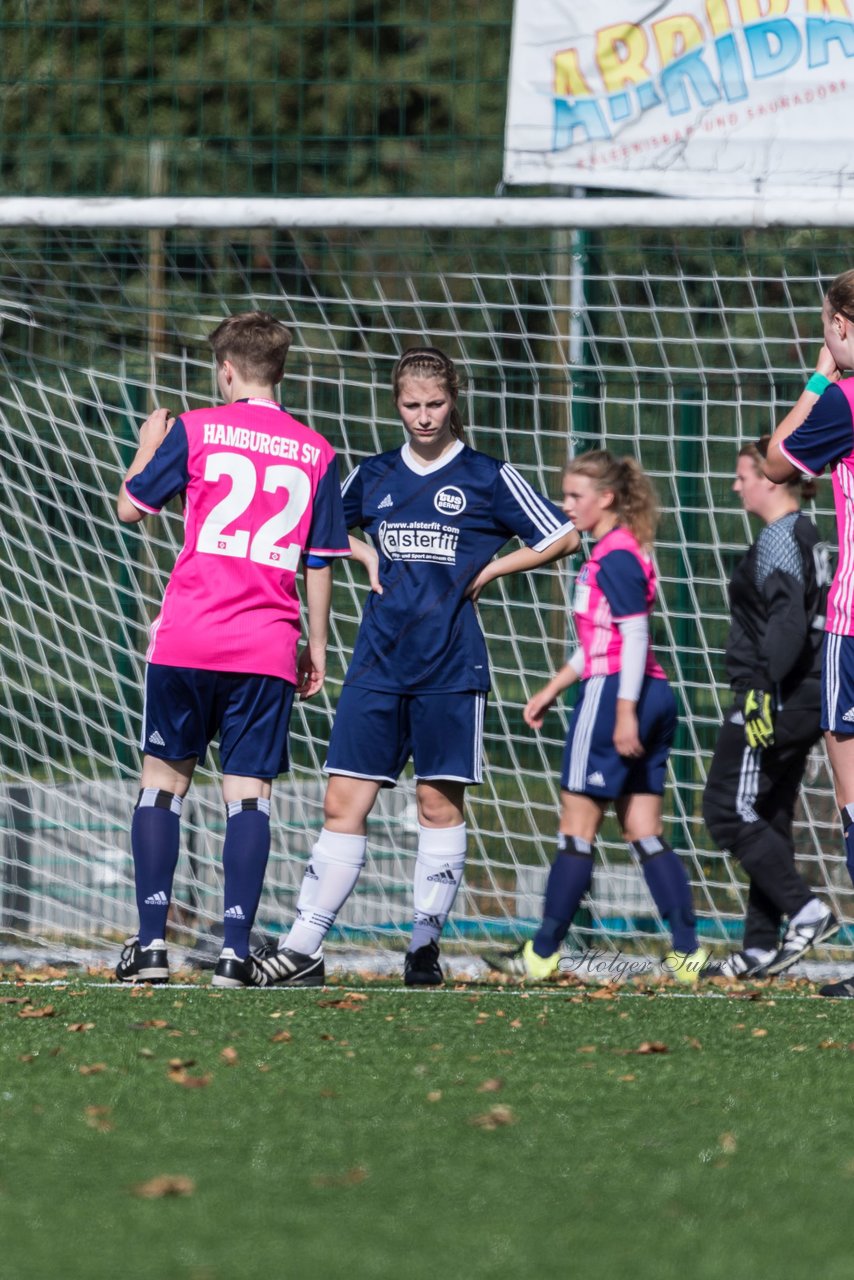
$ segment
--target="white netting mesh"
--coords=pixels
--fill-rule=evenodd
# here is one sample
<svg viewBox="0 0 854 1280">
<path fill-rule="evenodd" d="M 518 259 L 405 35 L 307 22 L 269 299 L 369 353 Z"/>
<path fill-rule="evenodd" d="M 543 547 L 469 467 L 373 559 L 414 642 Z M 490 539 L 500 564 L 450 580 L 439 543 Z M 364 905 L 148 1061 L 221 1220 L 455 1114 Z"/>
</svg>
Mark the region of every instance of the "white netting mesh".
<svg viewBox="0 0 854 1280">
<path fill-rule="evenodd" d="M 156 402 L 178 412 L 216 396 L 204 335 L 227 313 L 262 306 L 285 319 L 296 332 L 282 395 L 291 411 L 328 436 L 342 455 L 342 469 L 401 438 L 388 387 L 392 362 L 402 346 L 423 340 L 446 348 L 466 375 L 463 412 L 473 446 L 509 459 L 540 489 L 555 496 L 566 451 L 601 444 L 639 456 L 656 481 L 665 513 L 658 545 L 662 605 L 656 624 L 657 649 L 678 690 L 683 713 L 666 803 L 667 835 L 687 860 L 705 936 L 722 940 L 736 931 L 744 900 L 742 876 L 713 846 L 700 817 L 700 796 L 725 697 L 721 658 L 728 623 L 724 584 L 754 531 L 730 491 L 738 444 L 770 429 L 813 366 L 822 283 L 846 262 L 844 233 L 618 230 L 578 237 L 562 231 L 65 230 L 6 230 L 0 250 L 0 455 L 5 499 L 0 574 L 3 613 L 0 820 L 0 932 L 34 944 L 111 940 L 135 927 L 128 828 L 137 772 L 142 653 L 181 532 L 178 513 L 128 531 L 114 519 L 114 497 L 141 420 Z M 557 781 L 566 715 L 554 715 L 538 737 L 524 727 L 520 707 L 565 654 L 567 581 L 557 569 L 491 586 L 480 608 L 493 662 L 494 689 L 486 724 L 487 782 L 470 793 L 471 862 L 449 932 L 467 945 L 519 934 L 537 917 L 556 827 Z M 296 709 L 292 725 L 294 769 L 275 789 L 273 852 L 259 922 L 275 929 L 290 920 L 303 859 L 321 822 L 323 751 L 365 589 L 358 570 L 336 569 L 331 675 L 324 701 Z M 402 944 L 408 920 L 416 823 L 412 785 L 408 781 L 383 798 L 370 823 L 370 864 L 340 921 L 344 937 L 361 945 Z M 219 856 L 224 819 L 213 773 L 201 772 L 186 805 L 176 897 L 176 938 L 188 946 L 211 938 L 221 911 Z M 653 939 L 660 928 L 646 890 L 609 825 L 600 846 L 591 910 L 577 921 L 582 936 Z M 826 764 L 820 752 L 810 764 L 797 831 L 801 866 L 844 915 L 849 893 Z M 834 540 L 828 488 L 817 510 L 822 532 Z"/>
</svg>

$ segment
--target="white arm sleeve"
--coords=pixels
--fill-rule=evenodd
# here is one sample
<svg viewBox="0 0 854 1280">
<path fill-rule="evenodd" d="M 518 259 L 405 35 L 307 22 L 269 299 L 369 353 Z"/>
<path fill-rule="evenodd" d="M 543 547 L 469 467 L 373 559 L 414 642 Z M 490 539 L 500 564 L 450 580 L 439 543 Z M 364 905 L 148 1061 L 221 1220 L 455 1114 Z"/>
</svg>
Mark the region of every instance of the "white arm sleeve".
<svg viewBox="0 0 854 1280">
<path fill-rule="evenodd" d="M 567 663 L 575 672 L 580 679 L 583 673 L 585 662 L 585 657 L 583 648 L 579 647 L 567 658 Z"/>
<path fill-rule="evenodd" d="M 636 703 L 639 699 L 644 676 L 649 645 L 649 626 L 647 617 L 642 615 L 615 622 L 622 639 L 621 666 L 618 693 L 618 698 L 626 699 Z"/>
</svg>

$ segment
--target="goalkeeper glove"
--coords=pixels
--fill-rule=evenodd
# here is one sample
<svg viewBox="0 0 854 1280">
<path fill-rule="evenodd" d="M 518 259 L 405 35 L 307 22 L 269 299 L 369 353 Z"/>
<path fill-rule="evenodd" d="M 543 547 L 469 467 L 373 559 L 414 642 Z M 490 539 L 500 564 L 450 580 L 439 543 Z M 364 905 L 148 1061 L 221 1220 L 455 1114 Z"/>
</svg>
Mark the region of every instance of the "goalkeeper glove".
<svg viewBox="0 0 854 1280">
<path fill-rule="evenodd" d="M 749 689 L 746 695 L 744 706 L 745 735 L 748 745 L 753 749 L 768 747 L 774 743 L 774 728 L 771 695 L 762 689 Z"/>
</svg>

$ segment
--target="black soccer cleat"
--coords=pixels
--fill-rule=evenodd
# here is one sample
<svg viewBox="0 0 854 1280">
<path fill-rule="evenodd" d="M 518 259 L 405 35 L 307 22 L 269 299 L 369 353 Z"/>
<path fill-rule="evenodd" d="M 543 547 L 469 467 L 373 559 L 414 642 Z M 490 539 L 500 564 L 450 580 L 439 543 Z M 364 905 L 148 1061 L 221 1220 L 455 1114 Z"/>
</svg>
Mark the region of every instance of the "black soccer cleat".
<svg viewBox="0 0 854 1280">
<path fill-rule="evenodd" d="M 768 976 L 767 970 L 768 960 L 761 960 L 754 956 L 749 955 L 747 951 L 742 950 L 733 953 L 721 960 L 709 960 L 700 973 L 700 979 L 719 977 L 729 980 L 739 980 L 760 979 Z"/>
<path fill-rule="evenodd" d="M 168 954 L 165 943 L 162 939 L 155 939 L 145 948 L 140 946 L 138 937 L 134 936 L 126 941 L 115 974 L 118 981 L 132 983 L 166 984 L 169 980 Z"/>
<path fill-rule="evenodd" d="M 444 983 L 444 975 L 438 961 L 439 953 L 438 944 L 433 940 L 413 951 L 408 951 L 405 956 L 404 963 L 404 983 L 408 986 L 438 986 Z"/>
<path fill-rule="evenodd" d="M 811 947 L 820 943 L 838 931 L 840 923 L 830 909 L 825 907 L 821 916 L 817 920 L 799 925 L 790 923 L 780 948 L 768 964 L 766 971 L 768 975 L 775 975 L 788 969 L 800 960 Z"/>
<path fill-rule="evenodd" d="M 253 959 L 265 976 L 268 985 L 295 987 L 322 987 L 325 982 L 325 968 L 322 947 L 312 954 L 305 954 L 286 948 L 277 948 L 276 943 L 269 943 L 253 954 Z"/>
<path fill-rule="evenodd" d="M 267 987 L 271 985 L 256 959 L 250 954 L 244 959 L 240 958 L 230 949 L 224 949 L 216 965 L 211 982 L 212 987 L 236 989 L 250 987 Z"/>
<path fill-rule="evenodd" d="M 848 978 L 835 983 L 827 984 L 821 987 L 818 992 L 819 996 L 833 998 L 850 998 L 854 999 L 854 978 Z"/>
</svg>

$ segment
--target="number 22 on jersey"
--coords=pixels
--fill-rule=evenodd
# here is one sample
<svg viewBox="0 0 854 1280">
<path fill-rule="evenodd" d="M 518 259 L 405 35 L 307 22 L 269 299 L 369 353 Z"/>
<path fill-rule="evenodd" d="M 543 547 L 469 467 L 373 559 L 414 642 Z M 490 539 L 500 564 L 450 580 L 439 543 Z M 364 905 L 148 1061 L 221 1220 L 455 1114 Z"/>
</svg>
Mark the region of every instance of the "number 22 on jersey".
<svg viewBox="0 0 854 1280">
<path fill-rule="evenodd" d="M 278 464 L 264 468 L 262 487 L 267 494 L 286 490 L 286 501 L 252 534 L 249 528 L 235 528 L 228 535 L 223 530 L 240 522 L 253 503 L 259 479 L 255 464 L 244 455 L 228 452 L 217 452 L 207 456 L 204 475 L 205 482 L 215 483 L 225 476 L 232 482 L 230 491 L 209 512 L 199 532 L 196 548 L 199 553 L 249 559 L 257 563 L 296 572 L 302 548 L 299 542 L 282 544 L 282 540 L 294 531 L 308 508 L 311 497 L 311 482 L 307 474 L 294 466 Z"/>
</svg>

